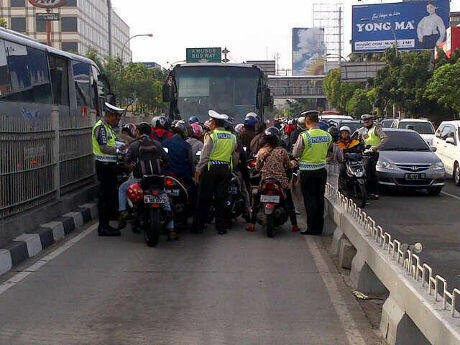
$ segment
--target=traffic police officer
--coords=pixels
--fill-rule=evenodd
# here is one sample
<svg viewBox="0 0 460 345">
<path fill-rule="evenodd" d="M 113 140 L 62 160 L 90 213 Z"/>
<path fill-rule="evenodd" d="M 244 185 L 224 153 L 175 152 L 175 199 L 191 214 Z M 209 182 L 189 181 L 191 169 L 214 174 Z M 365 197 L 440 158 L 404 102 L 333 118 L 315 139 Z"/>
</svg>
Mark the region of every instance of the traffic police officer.
<svg viewBox="0 0 460 345">
<path fill-rule="evenodd" d="M 113 129 L 119 121 L 120 117 L 124 110 L 116 107 L 108 103 L 105 103 L 105 116 L 96 122 L 92 130 L 92 141 L 93 151 L 96 162 L 96 171 L 98 180 L 100 184 L 98 204 L 99 222 L 98 232 L 99 236 L 119 236 L 120 232 L 116 229 L 111 227 L 109 223 L 111 216 L 115 214 L 118 187 L 117 174 L 117 159 L 118 149 L 116 143 L 116 135 Z"/>
<path fill-rule="evenodd" d="M 293 148 L 293 157 L 300 158 L 299 163 L 301 188 L 303 193 L 304 203 L 307 215 L 307 229 L 300 234 L 321 235 L 324 227 L 324 198 L 326 182 L 327 182 L 326 158 L 332 143 L 332 136 L 327 132 L 319 128 L 319 112 L 315 111 L 309 111 L 305 113 L 306 122 L 305 123 L 307 130 L 300 134 Z"/>
<path fill-rule="evenodd" d="M 358 130 L 360 140 L 364 142 L 367 148 L 369 148 L 368 154 L 365 159 L 365 165 L 367 181 L 367 190 L 370 199 L 379 199 L 378 184 L 378 179 L 376 169 L 376 165 L 379 158 L 379 150 L 388 139 L 388 136 L 383 131 L 381 127 L 374 124 L 374 117 L 369 114 L 365 114 L 360 117 L 363 120 L 364 126 Z"/>
<path fill-rule="evenodd" d="M 210 204 L 214 199 L 215 211 L 215 221 L 216 229 L 219 234 L 226 234 L 225 226 L 224 203 L 227 195 L 228 185 L 233 167 L 237 159 L 237 141 L 236 136 L 229 131 L 225 130 L 225 124 L 228 119 L 228 115 L 220 114 L 212 110 L 209 111 L 211 133 L 206 137 L 199 162 L 196 168 L 195 176 L 195 180 L 199 182 L 198 199 L 197 208 L 195 212 L 192 232 L 198 233 L 203 231 L 205 222 L 209 217 Z"/>
</svg>

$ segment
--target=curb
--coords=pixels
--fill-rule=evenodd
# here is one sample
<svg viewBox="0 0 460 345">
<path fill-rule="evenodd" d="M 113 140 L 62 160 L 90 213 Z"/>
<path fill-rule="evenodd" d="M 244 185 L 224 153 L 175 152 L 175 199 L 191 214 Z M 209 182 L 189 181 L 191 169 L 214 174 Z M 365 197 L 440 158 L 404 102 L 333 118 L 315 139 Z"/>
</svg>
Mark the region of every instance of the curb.
<svg viewBox="0 0 460 345">
<path fill-rule="evenodd" d="M 23 234 L 15 239 L 6 246 L 0 249 L 0 276 L 8 272 L 13 268 L 24 261 L 39 254 L 39 253 L 86 223 L 97 218 L 98 214 L 96 203 L 89 203 L 79 206 L 76 211 L 68 213 L 58 218 L 54 221 L 45 224 L 41 224 L 38 228 L 28 233 Z"/>
</svg>

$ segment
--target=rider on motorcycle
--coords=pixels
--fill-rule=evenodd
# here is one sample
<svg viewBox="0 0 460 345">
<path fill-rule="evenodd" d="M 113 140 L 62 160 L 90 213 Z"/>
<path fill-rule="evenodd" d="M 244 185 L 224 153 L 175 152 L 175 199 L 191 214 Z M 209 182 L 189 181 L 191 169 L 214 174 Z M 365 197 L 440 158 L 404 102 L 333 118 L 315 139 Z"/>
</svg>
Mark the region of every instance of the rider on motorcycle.
<svg viewBox="0 0 460 345">
<path fill-rule="evenodd" d="M 263 139 L 261 143 L 261 147 L 257 154 L 256 170 L 261 171 L 261 181 L 271 178 L 275 179 L 280 183 L 286 194 L 286 202 L 292 226 L 292 231 L 294 232 L 299 231 L 294 205 L 290 188 L 290 179 L 288 171 L 292 168 L 288 153 L 285 148 L 280 146 L 280 138 L 281 134 L 280 130 L 274 127 L 270 127 L 265 130 Z M 259 198 L 255 198 L 252 212 L 251 223 L 247 226 L 246 230 L 251 232 L 255 231 L 255 226 L 259 204 Z"/>
<path fill-rule="evenodd" d="M 194 162 L 195 166 L 197 164 L 199 160 L 199 156 L 197 156 L 197 152 L 202 151 L 203 145 L 203 141 L 204 131 L 201 125 L 197 123 L 192 123 L 188 128 L 189 133 L 189 137 L 187 141 L 191 146 L 192 150 L 192 154 L 194 158 Z"/>
<path fill-rule="evenodd" d="M 333 160 L 338 162 L 340 164 L 339 181 L 338 179 L 339 190 L 342 191 L 346 190 L 345 186 L 346 180 L 346 166 L 344 158 L 345 153 L 359 152 L 363 152 L 364 148 L 360 141 L 351 137 L 351 129 L 347 126 L 342 126 L 340 129 L 340 134 L 339 139 L 336 144 L 336 148 L 334 151 L 334 156 Z"/>
<path fill-rule="evenodd" d="M 151 138 L 156 140 L 160 142 L 160 143 L 164 141 L 164 140 L 172 137 L 174 135 L 168 130 L 169 128 L 168 120 L 165 116 L 161 115 L 162 116 L 155 116 L 152 120 L 152 131 Z"/>
</svg>

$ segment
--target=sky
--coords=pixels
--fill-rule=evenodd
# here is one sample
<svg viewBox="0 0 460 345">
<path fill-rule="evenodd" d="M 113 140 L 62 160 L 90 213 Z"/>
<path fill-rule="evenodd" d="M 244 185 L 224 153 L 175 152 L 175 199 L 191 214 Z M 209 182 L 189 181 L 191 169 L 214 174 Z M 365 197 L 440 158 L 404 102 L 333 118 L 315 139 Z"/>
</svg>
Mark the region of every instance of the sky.
<svg viewBox="0 0 460 345">
<path fill-rule="evenodd" d="M 115 11 L 131 26 L 131 35 L 153 33 L 153 38 L 143 37 L 133 39 L 131 45 L 133 52 L 133 61 L 156 62 L 167 68 L 175 62 L 185 60 L 186 47 L 226 47 L 230 50 L 229 57 L 232 62 L 242 62 L 248 60 L 258 60 L 273 59 L 275 54 L 279 54 L 279 69 L 290 69 L 292 56 L 292 27 L 311 27 L 313 23 L 312 8 L 313 2 L 326 2 L 335 3 L 339 1 L 327 0 L 288 0 L 271 2 L 266 0 L 229 0 L 225 1 L 207 0 L 171 0 L 167 1 L 149 0 L 112 0 Z M 382 0 L 343 0 L 344 6 L 345 45 L 345 56 L 350 53 L 351 48 L 348 43 L 351 37 L 351 8 L 353 4 L 380 3 Z M 460 0 L 451 0 L 451 11 L 460 11 Z M 382 2 L 398 2 L 384 0 Z"/>
</svg>

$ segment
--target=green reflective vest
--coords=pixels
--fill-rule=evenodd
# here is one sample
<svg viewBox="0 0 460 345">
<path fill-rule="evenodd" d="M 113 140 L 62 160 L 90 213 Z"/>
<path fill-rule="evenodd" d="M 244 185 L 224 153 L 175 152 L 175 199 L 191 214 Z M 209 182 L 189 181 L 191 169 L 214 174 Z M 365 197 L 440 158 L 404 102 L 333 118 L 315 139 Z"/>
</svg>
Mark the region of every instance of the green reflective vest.
<svg viewBox="0 0 460 345">
<path fill-rule="evenodd" d="M 367 136 L 364 140 L 366 145 L 373 146 L 377 146 L 380 144 L 381 140 L 379 136 L 377 135 L 375 126 L 374 126 L 369 130 L 368 131 Z"/>
<path fill-rule="evenodd" d="M 97 140 L 96 135 L 96 130 L 100 125 L 104 126 L 108 136 L 107 146 L 112 147 L 116 147 L 116 135 L 112 127 L 104 122 L 100 118 L 95 124 L 92 130 L 92 139 L 93 153 L 97 161 L 106 162 L 117 162 L 117 155 L 111 155 L 105 154 L 101 151 L 100 146 Z"/>
<path fill-rule="evenodd" d="M 233 169 L 232 159 L 233 153 L 235 149 L 237 140 L 235 135 L 228 131 L 220 129 L 216 129 L 209 135 L 214 145 L 214 148 L 210 155 L 209 159 L 208 168 L 212 165 L 226 165 L 230 164 Z"/>
<path fill-rule="evenodd" d="M 315 128 L 301 133 L 303 140 L 304 146 L 304 150 L 300 159 L 299 166 L 300 170 L 306 171 L 309 170 L 318 170 L 326 167 L 326 159 L 329 148 L 332 142 L 332 136 L 328 133 L 320 129 Z"/>
</svg>

